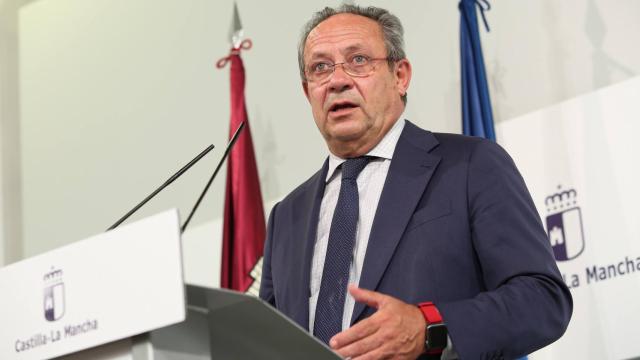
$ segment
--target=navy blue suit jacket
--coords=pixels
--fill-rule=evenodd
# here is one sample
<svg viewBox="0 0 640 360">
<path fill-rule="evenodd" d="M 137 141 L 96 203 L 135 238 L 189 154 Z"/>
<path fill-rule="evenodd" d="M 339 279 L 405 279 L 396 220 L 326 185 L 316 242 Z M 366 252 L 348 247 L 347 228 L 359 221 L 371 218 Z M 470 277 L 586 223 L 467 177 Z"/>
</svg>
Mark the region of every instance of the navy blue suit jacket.
<svg viewBox="0 0 640 360">
<path fill-rule="evenodd" d="M 407 121 L 396 147 L 372 227 L 359 286 L 393 296 L 411 304 L 433 300 L 443 317 L 456 351 L 461 359 L 510 358 L 527 354 L 556 340 L 564 333 L 572 312 L 572 298 L 559 273 L 546 235 L 523 179 L 509 155 L 495 143 L 483 139 L 424 131 Z M 303 327 L 308 328 L 310 270 L 328 162 L 321 169 L 274 207 L 269 218 L 261 283 L 260 296 Z M 352 324 L 371 315 L 376 310 L 358 303 L 354 309 Z"/>
</svg>

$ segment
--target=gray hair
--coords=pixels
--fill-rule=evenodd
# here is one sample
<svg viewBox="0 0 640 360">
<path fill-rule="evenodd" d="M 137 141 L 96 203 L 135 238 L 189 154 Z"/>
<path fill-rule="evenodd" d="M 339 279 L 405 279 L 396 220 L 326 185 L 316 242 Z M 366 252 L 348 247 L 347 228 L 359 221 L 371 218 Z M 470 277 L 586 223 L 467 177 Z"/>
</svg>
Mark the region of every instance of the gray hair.
<svg viewBox="0 0 640 360">
<path fill-rule="evenodd" d="M 322 22 L 332 16 L 340 14 L 352 14 L 366 17 L 375 21 L 380 25 L 387 53 L 388 64 L 391 66 L 396 62 L 405 58 L 403 34 L 404 33 L 402 25 L 399 19 L 388 11 L 384 9 L 375 7 L 362 7 L 357 5 L 347 4 L 343 4 L 336 8 L 325 7 L 324 9 L 315 13 L 311 19 L 304 27 L 298 47 L 298 60 L 301 79 L 305 80 L 304 48 L 308 36 L 311 31 Z M 406 104 L 406 95 L 404 95 L 403 100 Z"/>
</svg>

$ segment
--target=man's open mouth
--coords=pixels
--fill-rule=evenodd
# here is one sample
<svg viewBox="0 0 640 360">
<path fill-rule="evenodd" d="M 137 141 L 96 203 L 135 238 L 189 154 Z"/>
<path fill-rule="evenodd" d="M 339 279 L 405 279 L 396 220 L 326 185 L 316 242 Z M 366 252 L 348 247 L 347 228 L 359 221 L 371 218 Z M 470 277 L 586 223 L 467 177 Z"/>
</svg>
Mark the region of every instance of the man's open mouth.
<svg viewBox="0 0 640 360">
<path fill-rule="evenodd" d="M 355 108 L 359 106 L 355 104 L 350 102 L 339 102 L 341 103 L 336 103 L 331 106 L 329 110 L 329 112 L 337 112 L 341 110 Z"/>
</svg>

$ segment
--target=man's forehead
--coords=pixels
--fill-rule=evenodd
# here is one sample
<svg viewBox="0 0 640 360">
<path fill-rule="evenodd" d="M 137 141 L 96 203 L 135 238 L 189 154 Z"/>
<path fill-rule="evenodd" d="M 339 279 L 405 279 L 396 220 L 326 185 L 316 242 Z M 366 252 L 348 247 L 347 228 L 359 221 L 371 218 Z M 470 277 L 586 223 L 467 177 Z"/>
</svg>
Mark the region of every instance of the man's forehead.
<svg viewBox="0 0 640 360">
<path fill-rule="evenodd" d="M 322 22 L 312 29 L 307 37 L 304 48 L 308 49 L 323 43 L 331 43 L 342 40 L 351 40 L 366 39 L 370 40 L 379 39 L 382 43 L 383 39 L 380 25 L 375 21 L 363 16 L 352 14 L 339 14 L 330 17 Z"/>
</svg>

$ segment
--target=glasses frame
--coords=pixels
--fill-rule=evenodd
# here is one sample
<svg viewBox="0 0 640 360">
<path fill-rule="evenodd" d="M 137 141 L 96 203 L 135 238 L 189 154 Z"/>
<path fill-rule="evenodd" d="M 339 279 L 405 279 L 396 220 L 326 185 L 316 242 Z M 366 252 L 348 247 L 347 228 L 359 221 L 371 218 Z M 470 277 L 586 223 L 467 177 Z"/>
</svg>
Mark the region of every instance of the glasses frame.
<svg viewBox="0 0 640 360">
<path fill-rule="evenodd" d="M 352 77 L 365 77 L 369 76 L 375 72 L 376 68 L 374 63 L 383 60 L 389 62 L 391 58 L 387 57 L 381 58 L 368 58 L 368 62 L 371 63 L 371 70 L 366 74 L 355 74 L 351 72 L 351 66 L 350 62 L 346 61 L 332 64 L 328 65 L 332 71 L 328 72 L 326 77 L 320 80 L 316 80 L 310 79 L 309 74 L 309 68 L 307 65 L 305 68 L 305 79 L 306 81 L 322 85 L 323 84 L 329 81 L 335 72 L 336 66 L 341 65 L 344 72 L 348 75 Z"/>
</svg>

